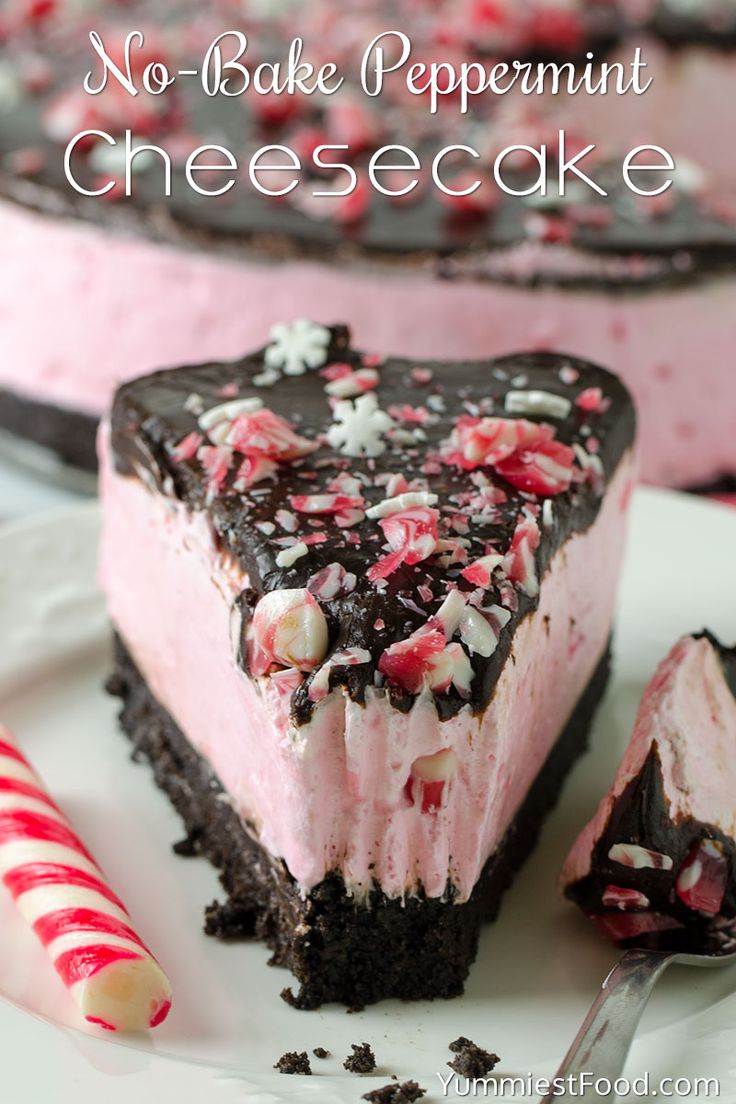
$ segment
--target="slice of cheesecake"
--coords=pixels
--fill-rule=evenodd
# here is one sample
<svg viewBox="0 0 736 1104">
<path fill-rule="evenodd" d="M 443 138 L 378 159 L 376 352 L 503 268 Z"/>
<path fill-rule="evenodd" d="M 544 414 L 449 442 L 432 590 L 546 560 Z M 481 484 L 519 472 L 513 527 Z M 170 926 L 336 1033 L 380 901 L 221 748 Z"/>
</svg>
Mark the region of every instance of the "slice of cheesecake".
<svg viewBox="0 0 736 1104">
<path fill-rule="evenodd" d="M 623 944 L 700 949 L 736 948 L 736 800 L 730 771 L 736 756 L 736 649 L 725 648 L 708 632 L 681 638 L 659 666 L 642 699 L 634 730 L 612 787 L 574 845 L 562 873 L 562 889 L 612 939 Z"/>
<path fill-rule="evenodd" d="M 590 720 L 606 683 L 610 632 L 634 471 L 634 413 L 628 393 L 614 376 L 587 363 L 549 354 L 522 355 L 489 362 L 426 363 L 366 356 L 351 348 L 348 329 L 301 322 L 276 328 L 268 348 L 240 360 L 158 372 L 121 387 L 100 438 L 103 513 L 102 578 L 117 636 L 117 671 L 111 686 L 123 698 L 122 724 L 185 820 L 190 845 L 219 865 L 228 900 L 208 912 L 207 929 L 222 936 L 251 932 L 265 939 L 301 983 L 293 1003 L 310 1008 L 330 999 L 356 1006 L 385 997 L 420 998 L 459 994 L 475 953 L 481 921 L 495 916 L 502 893 L 527 854 L 572 762 L 585 745 Z"/>
</svg>

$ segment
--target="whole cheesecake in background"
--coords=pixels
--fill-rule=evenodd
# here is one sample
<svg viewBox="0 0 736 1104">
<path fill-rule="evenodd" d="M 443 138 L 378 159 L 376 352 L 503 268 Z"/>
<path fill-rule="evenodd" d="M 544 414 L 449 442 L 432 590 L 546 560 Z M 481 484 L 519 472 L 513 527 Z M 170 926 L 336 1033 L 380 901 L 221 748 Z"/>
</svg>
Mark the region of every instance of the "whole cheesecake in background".
<svg viewBox="0 0 736 1104">
<path fill-rule="evenodd" d="M 609 364 L 626 381 L 640 409 L 642 472 L 648 481 L 678 486 L 709 485 L 736 473 L 736 405 L 732 400 L 736 242 L 736 154 L 727 137 L 736 85 L 736 12 L 730 0 L 597 3 L 493 0 L 393 6 L 365 2 L 267 5 L 220 0 L 208 6 L 150 3 L 34 5 L 17 0 L 0 24 L 0 241 L 0 426 L 50 447 L 69 462 L 94 468 L 93 428 L 119 383 L 144 370 L 233 355 L 266 342 L 273 324 L 301 313 L 327 324 L 336 316 L 349 320 L 357 343 L 382 353 L 455 358 L 505 355 L 523 349 L 559 350 Z M 486 97 L 464 117 L 448 104 L 432 117 L 425 102 L 389 84 L 376 102 L 350 87 L 367 42 L 396 22 L 412 36 L 417 56 L 442 59 L 584 57 L 586 48 L 628 62 L 639 45 L 655 83 L 644 96 Z M 112 88 L 94 100 L 80 90 L 92 56 L 86 37 L 90 26 L 119 41 L 134 26 L 147 30 L 145 61 L 162 55 L 174 69 L 201 57 L 214 35 L 233 25 L 248 30 L 255 59 L 283 56 L 285 43 L 300 33 L 314 62 L 336 60 L 349 81 L 332 99 L 206 98 L 197 82 L 181 78 L 164 97 L 131 99 Z M 380 196 L 365 181 L 345 200 L 311 196 L 314 186 L 341 187 L 343 177 L 309 172 L 292 194 L 277 201 L 258 194 L 247 179 L 246 156 L 268 141 L 296 148 L 306 167 L 318 143 L 346 143 L 359 175 L 375 147 L 398 140 L 419 151 L 425 164 L 419 187 L 401 200 Z M 444 199 L 427 178 L 433 154 L 450 142 L 479 147 L 481 159 L 448 167 L 447 182 L 461 188 L 470 174 L 487 174 L 496 152 L 514 143 L 555 145 L 562 126 L 574 150 L 594 141 L 599 151 L 583 165 L 610 193 L 604 200 L 583 185 L 566 196 L 511 198 L 490 186 L 469 199 Z M 96 128 L 117 136 L 126 129 L 173 152 L 173 196 L 162 201 L 160 158 L 138 158 L 133 197 L 82 198 L 64 180 L 61 158 L 67 141 L 81 129 Z M 182 164 L 188 153 L 205 141 L 223 142 L 243 160 L 237 187 L 218 199 L 199 197 L 184 184 Z M 621 159 L 632 146 L 655 142 L 669 149 L 678 161 L 674 187 L 663 197 L 643 200 L 621 184 Z M 78 151 L 73 171 L 89 187 L 121 173 L 120 154 L 102 141 Z M 511 177 L 521 188 L 535 173 L 520 162 Z"/>
<path fill-rule="evenodd" d="M 657 669 L 642 698 L 634 730 L 612 786 L 572 848 L 560 878 L 563 890 L 610 939 L 622 944 L 721 953 L 736 948 L 736 828 L 731 771 L 736 745 L 736 648 L 726 648 L 708 632 L 681 637 Z"/>
<path fill-rule="evenodd" d="M 208 910 L 207 931 L 221 936 L 257 934 L 300 983 L 288 1000 L 305 1009 L 334 999 L 355 1006 L 387 997 L 414 999 L 458 995 L 475 954 L 481 922 L 495 918 L 502 894 L 528 853 L 572 763 L 585 746 L 589 724 L 606 683 L 612 618 L 634 473 L 634 407 L 616 377 L 587 363 L 540 352 L 483 362 L 424 362 L 358 354 L 346 329 L 305 322 L 280 326 L 267 349 L 241 359 L 157 372 L 122 386 L 101 434 L 102 580 L 117 638 L 116 670 L 109 687 L 123 699 L 122 725 L 185 821 L 189 844 L 219 867 L 227 901 Z"/>
</svg>

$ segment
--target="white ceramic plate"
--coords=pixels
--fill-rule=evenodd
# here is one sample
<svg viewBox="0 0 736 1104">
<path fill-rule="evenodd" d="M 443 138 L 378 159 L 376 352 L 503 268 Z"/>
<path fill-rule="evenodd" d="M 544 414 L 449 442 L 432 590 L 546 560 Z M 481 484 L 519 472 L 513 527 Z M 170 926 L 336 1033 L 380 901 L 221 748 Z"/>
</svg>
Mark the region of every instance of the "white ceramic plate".
<svg viewBox="0 0 736 1104">
<path fill-rule="evenodd" d="M 607 786 L 628 733 L 643 686 L 678 634 L 707 625 L 726 640 L 736 639 L 736 512 L 680 495 L 642 490 L 635 500 L 633 532 L 618 617 L 615 675 L 594 729 L 593 749 L 571 776 L 563 800 L 547 824 L 542 844 L 507 896 L 499 923 L 487 929 L 463 999 L 407 1005 L 386 1002 L 355 1015 L 333 1005 L 315 1012 L 294 1011 L 278 998 L 291 975 L 267 965 L 268 951 L 260 944 L 223 945 L 201 935 L 202 907 L 218 895 L 216 874 L 203 860 L 174 857 L 169 846 L 182 835 L 180 823 L 144 767 L 131 763 L 128 743 L 116 732 L 115 703 L 101 688 L 108 663 L 108 630 L 95 582 L 96 505 L 83 506 L 0 528 L 0 715 L 12 728 L 101 864 L 170 975 L 175 992 L 173 1013 L 151 1037 L 117 1038 L 84 1027 L 34 937 L 22 924 L 7 894 L 0 894 L 0 1098 L 4 1104 L 177 1101 L 182 1104 L 299 1100 L 343 1104 L 396 1075 L 419 1080 L 432 1100 L 444 1099 L 437 1071 L 447 1072 L 448 1042 L 462 1033 L 502 1055 L 502 1073 L 552 1075 L 615 955 L 571 906 L 558 899 L 554 882 L 567 847 Z M 722 1099 L 736 1100 L 736 997 L 736 970 L 670 970 L 653 998 L 627 1068 L 629 1075 L 722 1077 Z M 314 1061 L 312 1078 L 279 1076 L 271 1065 L 285 1050 L 328 1047 L 334 1058 Z M 359 1078 L 341 1069 L 351 1041 L 372 1043 L 380 1063 L 377 1076 Z"/>
</svg>

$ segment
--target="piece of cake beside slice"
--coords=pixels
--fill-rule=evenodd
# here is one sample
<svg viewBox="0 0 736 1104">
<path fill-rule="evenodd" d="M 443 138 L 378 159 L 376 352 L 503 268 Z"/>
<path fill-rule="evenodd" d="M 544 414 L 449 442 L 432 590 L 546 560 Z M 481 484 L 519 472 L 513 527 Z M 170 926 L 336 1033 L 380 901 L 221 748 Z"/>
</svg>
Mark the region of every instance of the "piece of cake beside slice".
<svg viewBox="0 0 736 1104">
<path fill-rule="evenodd" d="M 110 685 L 123 699 L 122 724 L 187 823 L 189 843 L 220 867 L 228 901 L 208 911 L 207 929 L 221 935 L 252 933 L 266 940 L 301 983 L 293 1002 L 306 1008 L 334 999 L 356 1006 L 385 997 L 418 998 L 459 994 L 475 953 L 480 923 L 495 916 L 502 893 L 527 854 L 572 762 L 585 745 L 590 720 L 606 683 L 610 632 L 634 471 L 634 413 L 628 393 L 614 376 L 584 362 L 549 354 L 521 355 L 483 363 L 426 363 L 366 356 L 352 349 L 347 329 L 303 322 L 278 327 L 268 348 L 240 360 L 158 372 L 121 387 L 100 438 L 103 513 L 102 578 L 117 636 L 117 670 Z"/>
<path fill-rule="evenodd" d="M 616 942 L 657 947 L 736 949 L 736 794 L 732 774 L 736 753 L 736 648 L 724 648 L 709 632 L 681 637 L 658 668 L 642 698 L 634 730 L 613 785 L 570 852 L 560 880 L 565 893 Z"/>
</svg>

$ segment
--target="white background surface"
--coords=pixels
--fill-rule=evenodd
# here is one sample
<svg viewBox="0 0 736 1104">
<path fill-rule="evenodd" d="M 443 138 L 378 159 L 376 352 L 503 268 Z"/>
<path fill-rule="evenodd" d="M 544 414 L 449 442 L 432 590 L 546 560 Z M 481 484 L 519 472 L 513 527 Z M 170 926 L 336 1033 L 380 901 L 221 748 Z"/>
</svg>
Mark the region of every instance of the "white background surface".
<svg viewBox="0 0 736 1104">
<path fill-rule="evenodd" d="M 31 474 L 28 470 L 11 462 L 0 453 L 0 522 L 32 513 L 72 504 L 80 501 L 80 495 L 59 485 L 56 485 Z"/>
<path fill-rule="evenodd" d="M 268 952 L 259 944 L 222 945 L 201 935 L 202 907 L 219 894 L 215 873 L 202 861 L 175 858 L 168 845 L 183 834 L 176 817 L 143 766 L 133 765 L 115 722 L 115 703 L 100 689 L 108 663 L 104 612 L 94 584 L 95 506 L 0 528 L 0 709 L 108 875 L 173 980 L 175 1001 L 171 1016 L 151 1037 L 122 1040 L 79 1028 L 76 1012 L 31 932 L 25 929 L 7 894 L 0 900 L 0 1041 L 3 1060 L 1 1104 L 96 1104 L 100 1101 L 254 1102 L 313 1101 L 317 1104 L 348 1104 L 395 1074 L 415 1078 L 429 1090 L 427 1102 L 443 1099 L 436 1071 L 446 1071 L 447 1043 L 462 1033 L 502 1055 L 500 1073 L 552 1075 L 615 954 L 574 910 L 556 896 L 555 879 L 567 847 L 609 783 L 646 680 L 678 634 L 708 625 L 727 640 L 736 638 L 736 594 L 733 581 L 736 513 L 692 498 L 652 491 L 639 493 L 618 625 L 616 673 L 594 731 L 593 749 L 572 775 L 560 807 L 547 823 L 543 843 L 512 888 L 497 924 L 486 929 L 465 997 L 455 1001 L 404 1005 L 388 1001 L 354 1016 L 334 1006 L 311 1013 L 295 1012 L 278 998 L 291 975 L 267 966 Z M 659 985 L 626 1071 L 632 1076 L 721 1076 L 723 1100 L 736 1098 L 736 968 L 714 971 L 673 969 Z M 281 1052 L 319 1045 L 334 1052 L 330 1062 L 313 1061 L 313 1078 L 283 1077 L 270 1068 Z M 360 1079 L 340 1068 L 351 1042 L 371 1041 L 378 1056 L 379 1075 Z"/>
</svg>

